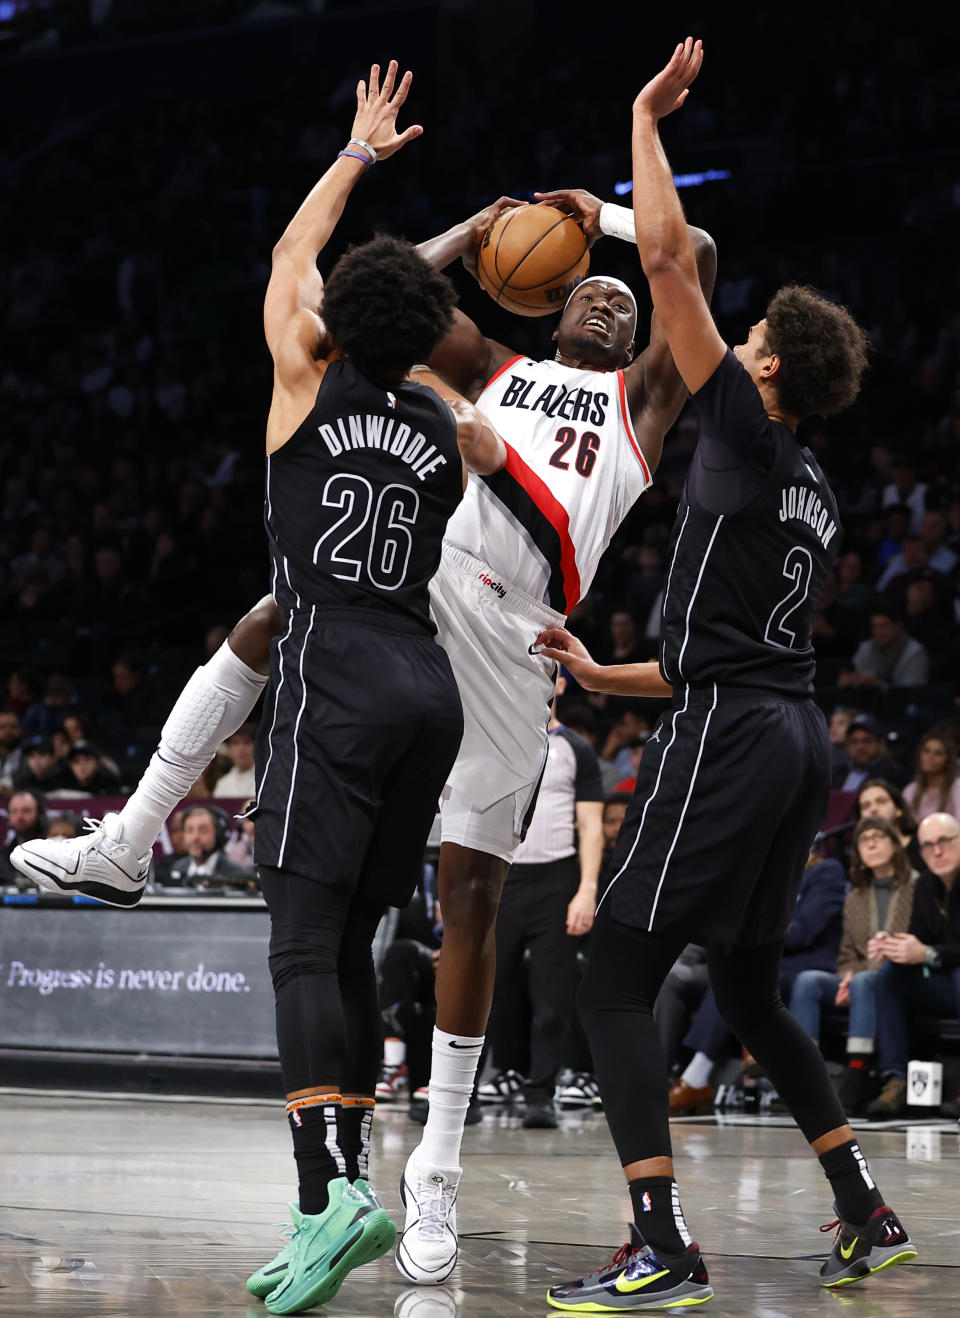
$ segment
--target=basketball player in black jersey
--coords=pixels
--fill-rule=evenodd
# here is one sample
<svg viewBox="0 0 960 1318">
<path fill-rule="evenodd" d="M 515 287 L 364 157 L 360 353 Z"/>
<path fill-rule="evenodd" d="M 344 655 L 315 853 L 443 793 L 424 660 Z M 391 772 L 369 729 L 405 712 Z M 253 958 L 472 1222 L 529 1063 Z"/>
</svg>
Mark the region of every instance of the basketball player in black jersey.
<svg viewBox="0 0 960 1318">
<path fill-rule="evenodd" d="M 331 1299 L 347 1271 L 390 1249 L 396 1233 L 367 1180 L 367 1148 L 383 1039 L 371 942 L 385 907 L 406 905 L 413 891 L 439 796 L 460 744 L 463 714 L 454 677 L 430 619 L 427 585 L 437 568 L 446 521 L 462 497 L 467 469 L 494 472 L 507 459 L 503 443 L 462 400 L 449 407 L 433 391 L 407 379 L 412 365 L 426 358 L 452 322 L 453 286 L 406 243 L 383 236 L 347 252 L 323 286 L 315 263 L 362 172 L 420 134 L 419 126 L 396 132 L 396 117 L 411 82 L 390 63 L 381 90 L 377 65 L 360 88 L 351 141 L 300 207 L 275 250 L 264 310 L 265 335 L 274 361 L 274 387 L 267 427 L 266 519 L 274 597 L 287 622 L 272 648 L 270 681 L 257 746 L 257 863 L 271 919 L 270 965 L 275 989 L 279 1052 L 299 1177 L 299 1205 L 289 1246 L 247 1283 L 273 1313 L 294 1313 Z"/>
<path fill-rule="evenodd" d="M 703 60 L 701 44 L 689 38 L 636 99 L 633 118 L 634 204 L 640 257 L 676 362 L 700 415 L 701 432 L 674 527 L 663 605 L 659 674 L 646 665 L 601 669 L 562 628 L 542 635 L 539 642 L 588 686 L 617 693 L 658 694 L 672 686 L 674 703 L 647 744 L 634 798 L 618 837 L 611 883 L 601 904 L 580 1003 L 609 1125 L 629 1184 L 634 1216 L 629 1241 L 605 1269 L 547 1292 L 551 1306 L 570 1311 L 615 1312 L 698 1304 L 713 1295 L 699 1250 L 687 1232 L 674 1176 L 668 1120 L 667 1073 L 651 1014 L 660 985 L 688 941 L 707 945 L 711 982 L 725 1018 L 768 1075 L 823 1164 L 835 1195 L 838 1231 L 832 1254 L 821 1270 L 823 1285 L 844 1285 L 917 1255 L 903 1228 L 881 1198 L 833 1090 L 819 1052 L 785 1009 L 777 987 L 781 950 L 806 855 L 826 807 L 830 762 L 825 720 L 810 696 L 814 671 L 810 621 L 841 536 L 835 499 L 814 458 L 794 437 L 799 421 L 811 414 L 829 415 L 853 403 L 865 363 L 865 335 L 847 312 L 802 286 L 781 289 L 744 344 L 732 351 L 721 341 L 699 286 L 683 213 L 659 137 L 657 121 L 682 104 Z"/>
</svg>

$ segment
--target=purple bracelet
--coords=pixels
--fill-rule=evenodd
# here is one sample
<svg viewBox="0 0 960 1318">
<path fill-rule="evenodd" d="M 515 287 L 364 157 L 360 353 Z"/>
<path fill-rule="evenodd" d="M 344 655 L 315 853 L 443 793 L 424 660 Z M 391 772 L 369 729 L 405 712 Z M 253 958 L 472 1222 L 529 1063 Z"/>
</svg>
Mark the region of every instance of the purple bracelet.
<svg viewBox="0 0 960 1318">
<path fill-rule="evenodd" d="M 364 163 L 366 169 L 369 169 L 374 162 L 368 157 L 357 152 L 353 152 L 345 149 L 340 151 L 337 158 L 348 156 Z"/>
</svg>

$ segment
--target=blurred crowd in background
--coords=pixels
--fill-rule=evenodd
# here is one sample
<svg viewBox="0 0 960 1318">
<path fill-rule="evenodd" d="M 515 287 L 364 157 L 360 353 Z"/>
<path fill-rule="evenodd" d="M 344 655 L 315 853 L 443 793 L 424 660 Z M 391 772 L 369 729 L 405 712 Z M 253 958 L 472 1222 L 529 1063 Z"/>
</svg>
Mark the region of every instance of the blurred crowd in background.
<svg viewBox="0 0 960 1318">
<path fill-rule="evenodd" d="M 356 81 L 371 60 L 395 54 L 416 71 L 408 117 L 425 123 L 424 139 L 364 177 L 321 264 L 326 270 L 345 245 L 381 228 L 421 241 L 506 193 L 528 198 L 535 189 L 579 185 L 608 200 L 629 176 L 629 105 L 635 89 L 677 37 L 666 18 L 644 18 L 643 59 L 632 44 L 563 43 L 546 4 L 315 5 L 104 3 L 79 5 L 10 2 L 0 7 L 4 139 L 0 151 L 0 613 L 0 791 L 19 785 L 115 794 L 136 782 L 173 695 L 265 588 L 261 448 L 271 377 L 259 319 L 273 242 L 348 135 Z M 858 714 L 873 716 L 879 748 L 907 782 L 920 738 L 930 726 L 960 726 L 960 288 L 952 247 L 960 214 L 959 107 L 946 41 L 884 26 L 884 5 L 867 18 L 835 14 L 830 59 L 824 59 L 819 29 L 803 16 L 751 14 L 750 26 L 706 21 L 707 64 L 688 106 L 663 131 L 677 172 L 729 171 L 729 177 L 682 189 L 690 220 L 715 235 L 720 262 L 714 309 L 724 337 L 739 343 L 782 281 L 800 278 L 848 305 L 870 331 L 873 360 L 857 410 L 802 432 L 838 492 L 846 537 L 817 613 L 818 698 L 840 727 Z M 690 407 L 669 437 L 655 483 L 624 523 L 572 624 L 600 659 L 622 661 L 655 656 L 667 540 L 698 426 Z M 630 777 L 657 708 L 584 695 L 571 683 L 562 712 L 600 751 L 609 788 Z M 456 268 L 463 308 L 492 336 L 522 351 L 549 356 L 552 321 L 511 319 Z M 593 251 L 593 270 L 621 275 L 645 298 L 640 262 L 628 245 L 606 238 Z M 497 41 L 496 95 L 491 94 L 491 30 L 510 15 L 511 41 Z M 236 763 L 227 755 L 196 790 L 206 796 Z M 851 762 L 844 732 L 836 731 L 838 765 Z M 757 77 L 774 59 L 777 78 Z"/>
</svg>

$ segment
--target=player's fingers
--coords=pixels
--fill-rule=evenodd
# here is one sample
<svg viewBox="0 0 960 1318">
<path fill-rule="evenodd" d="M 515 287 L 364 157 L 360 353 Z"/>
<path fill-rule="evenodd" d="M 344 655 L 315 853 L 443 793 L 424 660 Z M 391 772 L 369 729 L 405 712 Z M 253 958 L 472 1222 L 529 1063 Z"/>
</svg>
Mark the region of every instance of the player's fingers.
<svg viewBox="0 0 960 1318">
<path fill-rule="evenodd" d="M 398 109 L 406 100 L 412 81 L 413 76 L 412 71 L 408 70 L 403 76 L 392 100 L 391 104 Z"/>
<path fill-rule="evenodd" d="M 371 99 L 376 99 L 379 94 L 379 79 L 380 67 L 377 63 L 371 66 L 369 81 L 369 95 Z"/>
<path fill-rule="evenodd" d="M 423 134 L 423 125 L 417 124 L 411 126 L 398 136 L 398 145 L 402 146 Z"/>
<path fill-rule="evenodd" d="M 678 97 L 673 108 L 678 109 L 683 105 L 689 94 L 689 89 L 685 89 Z"/>
<path fill-rule="evenodd" d="M 364 80 L 360 79 L 357 85 L 357 100 L 358 108 L 363 108 L 366 103 L 366 84 Z"/>
<path fill-rule="evenodd" d="M 566 651 L 546 646 L 537 648 L 539 653 L 546 658 L 561 664 L 565 664 L 570 657 L 568 652 Z"/>
<path fill-rule="evenodd" d="M 389 100 L 395 84 L 398 65 L 396 60 L 390 60 L 388 65 L 381 91 L 381 98 L 385 101 Z"/>
</svg>

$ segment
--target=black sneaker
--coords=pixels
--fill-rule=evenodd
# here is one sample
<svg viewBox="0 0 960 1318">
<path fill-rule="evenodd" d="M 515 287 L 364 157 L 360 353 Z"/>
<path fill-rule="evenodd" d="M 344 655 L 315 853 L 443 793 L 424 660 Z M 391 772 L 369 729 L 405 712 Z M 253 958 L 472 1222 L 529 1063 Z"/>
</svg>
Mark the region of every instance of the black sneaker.
<svg viewBox="0 0 960 1318">
<path fill-rule="evenodd" d="M 876 1209 L 865 1225 L 859 1226 L 837 1220 L 820 1228 L 822 1232 L 837 1228 L 837 1234 L 831 1254 L 820 1270 L 821 1284 L 827 1288 L 852 1284 L 893 1265 L 907 1262 L 917 1257 L 917 1252 L 893 1211 L 885 1206 Z"/>
<path fill-rule="evenodd" d="M 645 1242 L 635 1224 L 630 1223 L 630 1241 L 619 1249 L 610 1264 L 586 1277 L 549 1288 L 546 1301 L 554 1308 L 574 1312 L 626 1312 L 697 1305 L 711 1299 L 714 1294 L 697 1244 L 691 1244 L 683 1255 L 672 1257 L 654 1252 Z"/>
<path fill-rule="evenodd" d="M 523 1129 L 557 1129 L 559 1124 L 556 1107 L 552 1099 L 541 1102 L 527 1103 L 526 1110 L 521 1122 Z"/>
<path fill-rule="evenodd" d="M 846 1115 L 851 1116 L 862 1116 L 875 1091 L 875 1082 L 868 1070 L 861 1068 L 847 1066 L 836 1083 L 836 1093 Z"/>
</svg>

